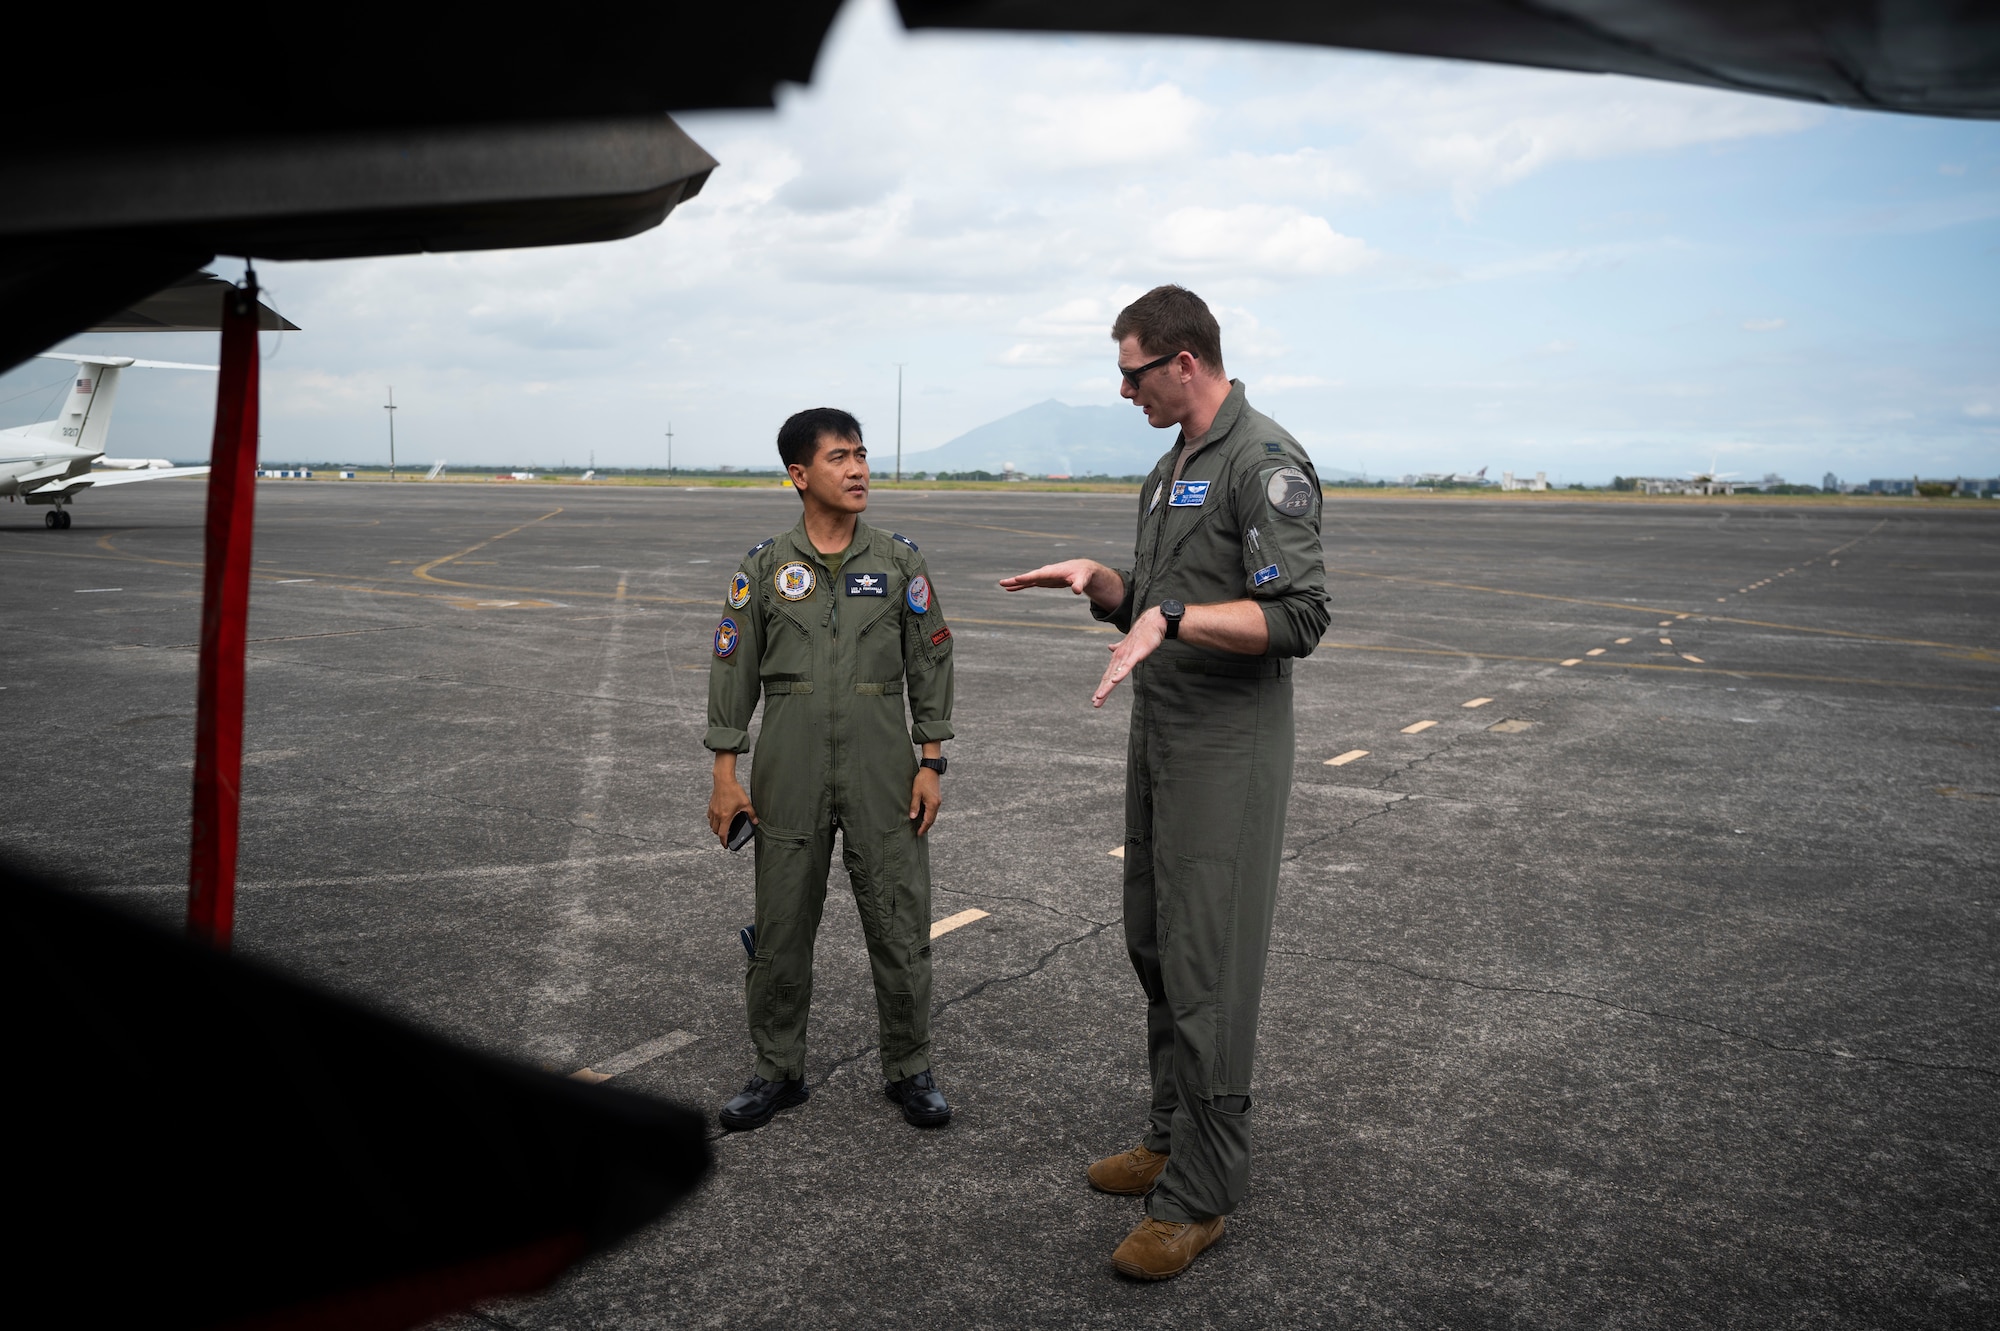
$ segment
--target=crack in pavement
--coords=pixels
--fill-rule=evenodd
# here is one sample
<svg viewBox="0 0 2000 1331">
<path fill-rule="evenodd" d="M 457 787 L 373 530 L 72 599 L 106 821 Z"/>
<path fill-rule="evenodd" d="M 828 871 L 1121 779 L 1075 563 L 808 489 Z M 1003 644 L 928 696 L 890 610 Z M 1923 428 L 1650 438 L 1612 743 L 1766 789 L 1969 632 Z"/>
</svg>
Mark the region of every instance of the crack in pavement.
<svg viewBox="0 0 2000 1331">
<path fill-rule="evenodd" d="M 1423 981 L 1453 985 L 1479 991 L 1570 999 L 1637 1016 L 1687 1025 L 1758 1045 L 1775 1052 L 1794 1053 L 1841 1061 L 1881 1063 L 1927 1071 L 1966 1073 L 2000 1079 L 2000 1070 L 1973 1064 L 1935 1063 L 1889 1055 L 1862 1054 L 1781 1043 L 1756 1034 L 1676 1013 L 1633 1006 L 1586 993 L 1550 987 L 1496 984 L 1431 973 L 1385 959 L 1348 956 L 1329 956 L 1298 950 L 1273 947 L 1271 953 L 1331 963 L 1384 968 Z"/>
<path fill-rule="evenodd" d="M 953 889 L 935 885 L 931 889 L 935 892 L 969 897 L 979 900 L 1013 901 L 1031 905 L 1055 915 L 1102 927 L 1109 923 L 1096 920 L 1091 917 L 1062 909 L 1030 897 L 964 889 Z"/>
</svg>

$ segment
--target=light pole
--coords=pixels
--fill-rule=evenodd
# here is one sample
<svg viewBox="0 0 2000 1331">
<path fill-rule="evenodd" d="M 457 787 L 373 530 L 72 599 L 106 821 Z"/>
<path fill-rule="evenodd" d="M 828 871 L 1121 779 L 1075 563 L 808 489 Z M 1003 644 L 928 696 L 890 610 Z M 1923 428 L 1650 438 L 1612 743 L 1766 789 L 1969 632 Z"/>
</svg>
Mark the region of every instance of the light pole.
<svg viewBox="0 0 2000 1331">
<path fill-rule="evenodd" d="M 396 407 L 393 401 L 393 388 L 391 385 L 388 389 L 388 401 L 384 409 L 390 413 L 388 417 L 389 427 L 390 479 L 393 483 L 396 479 L 395 445 L 393 424 Z"/>
<path fill-rule="evenodd" d="M 668 473 L 671 480 L 674 470 L 672 455 L 672 445 L 674 433 L 670 421 L 665 436 L 667 441 L 668 463 Z"/>
<path fill-rule="evenodd" d="M 897 363 L 898 373 L 895 480 L 900 484 L 901 476 L 903 393 L 903 370 L 905 363 Z"/>
</svg>

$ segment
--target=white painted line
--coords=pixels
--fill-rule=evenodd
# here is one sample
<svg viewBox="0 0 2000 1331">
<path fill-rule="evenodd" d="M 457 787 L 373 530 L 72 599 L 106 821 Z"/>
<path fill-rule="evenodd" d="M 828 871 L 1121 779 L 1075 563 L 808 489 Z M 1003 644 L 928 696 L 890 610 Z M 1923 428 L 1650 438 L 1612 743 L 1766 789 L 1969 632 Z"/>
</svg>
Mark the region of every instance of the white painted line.
<svg viewBox="0 0 2000 1331">
<path fill-rule="evenodd" d="M 1126 848 L 1122 845 L 1109 851 L 1108 856 L 1116 858 L 1125 859 Z"/>
<path fill-rule="evenodd" d="M 1348 751 L 1325 761 L 1323 765 L 1339 767 L 1350 763 L 1368 755 L 1369 751 L 1357 749 Z"/>
<path fill-rule="evenodd" d="M 1494 700 L 1489 697 L 1479 697 L 1461 704 L 1462 708 L 1469 709 L 1473 709 L 1489 704 Z"/>
<path fill-rule="evenodd" d="M 1593 657 L 1603 655 L 1607 649 L 1601 647 L 1590 649 L 1586 652 L 1586 656 Z"/>
<path fill-rule="evenodd" d="M 121 592 L 124 590 L 121 586 L 117 588 L 98 588 L 74 589 L 76 594 L 104 593 L 111 592 Z"/>
<path fill-rule="evenodd" d="M 1581 663 L 1581 658 L 1570 658 L 1560 662 L 1561 666 L 1568 667 L 1574 666 Z"/>
<path fill-rule="evenodd" d="M 317 580 L 310 578 L 277 579 L 276 585 L 283 585 L 303 583 L 310 583 Z"/>
<path fill-rule="evenodd" d="M 1690 662 L 1698 664 L 1704 664 L 1703 659 L 1688 653 L 1684 652 L 1680 654 L 1682 658 Z"/>
<path fill-rule="evenodd" d="M 1660 622 L 1659 627 L 1665 628 L 1672 627 L 1674 621 L 1670 620 Z"/>
<path fill-rule="evenodd" d="M 989 918 L 989 912 L 977 909 L 968 909 L 932 923 L 930 937 L 934 940 L 949 932 L 981 919 Z"/>
<path fill-rule="evenodd" d="M 1402 728 L 1400 733 L 1407 734 L 1417 734 L 1439 724 L 1434 720 L 1422 720 Z"/>
</svg>

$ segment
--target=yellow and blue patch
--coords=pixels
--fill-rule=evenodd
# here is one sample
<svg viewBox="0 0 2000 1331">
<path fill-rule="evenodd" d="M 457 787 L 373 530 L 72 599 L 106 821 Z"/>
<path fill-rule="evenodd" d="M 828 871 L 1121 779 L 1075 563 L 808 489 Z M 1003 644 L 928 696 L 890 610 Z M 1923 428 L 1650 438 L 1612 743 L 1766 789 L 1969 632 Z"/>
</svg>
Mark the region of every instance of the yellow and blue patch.
<svg viewBox="0 0 2000 1331">
<path fill-rule="evenodd" d="M 751 580 L 748 574 L 739 570 L 731 579 L 728 596 L 728 604 L 733 609 L 742 609 L 747 605 L 751 594 Z"/>
<path fill-rule="evenodd" d="M 719 658 L 728 658 L 736 649 L 740 640 L 740 633 L 737 625 L 733 619 L 725 617 L 718 623 L 714 636 L 714 655 Z"/>
<path fill-rule="evenodd" d="M 1202 506 L 1205 502 L 1211 482 L 1206 480 L 1196 481 L 1190 480 L 1174 481 L 1168 506 L 1175 507 Z"/>
</svg>

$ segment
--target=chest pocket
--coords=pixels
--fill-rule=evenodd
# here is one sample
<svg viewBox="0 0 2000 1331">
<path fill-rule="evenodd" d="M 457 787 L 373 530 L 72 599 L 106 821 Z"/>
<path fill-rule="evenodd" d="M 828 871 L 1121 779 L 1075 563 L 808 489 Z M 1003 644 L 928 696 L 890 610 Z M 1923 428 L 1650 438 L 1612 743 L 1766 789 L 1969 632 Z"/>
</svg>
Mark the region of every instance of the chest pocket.
<svg viewBox="0 0 2000 1331">
<path fill-rule="evenodd" d="M 892 571 L 884 575 L 887 579 L 887 594 L 880 597 L 869 595 L 843 598 L 843 623 L 855 623 L 856 680 L 863 682 L 885 682 L 903 678 L 901 611 L 907 581 L 900 573 Z"/>
<path fill-rule="evenodd" d="M 812 631 L 804 621 L 824 610 L 815 597 L 793 604 L 779 604 L 767 594 L 760 601 L 764 637 L 759 674 L 766 679 L 777 677 L 793 680 L 811 680 L 813 676 Z"/>
</svg>

